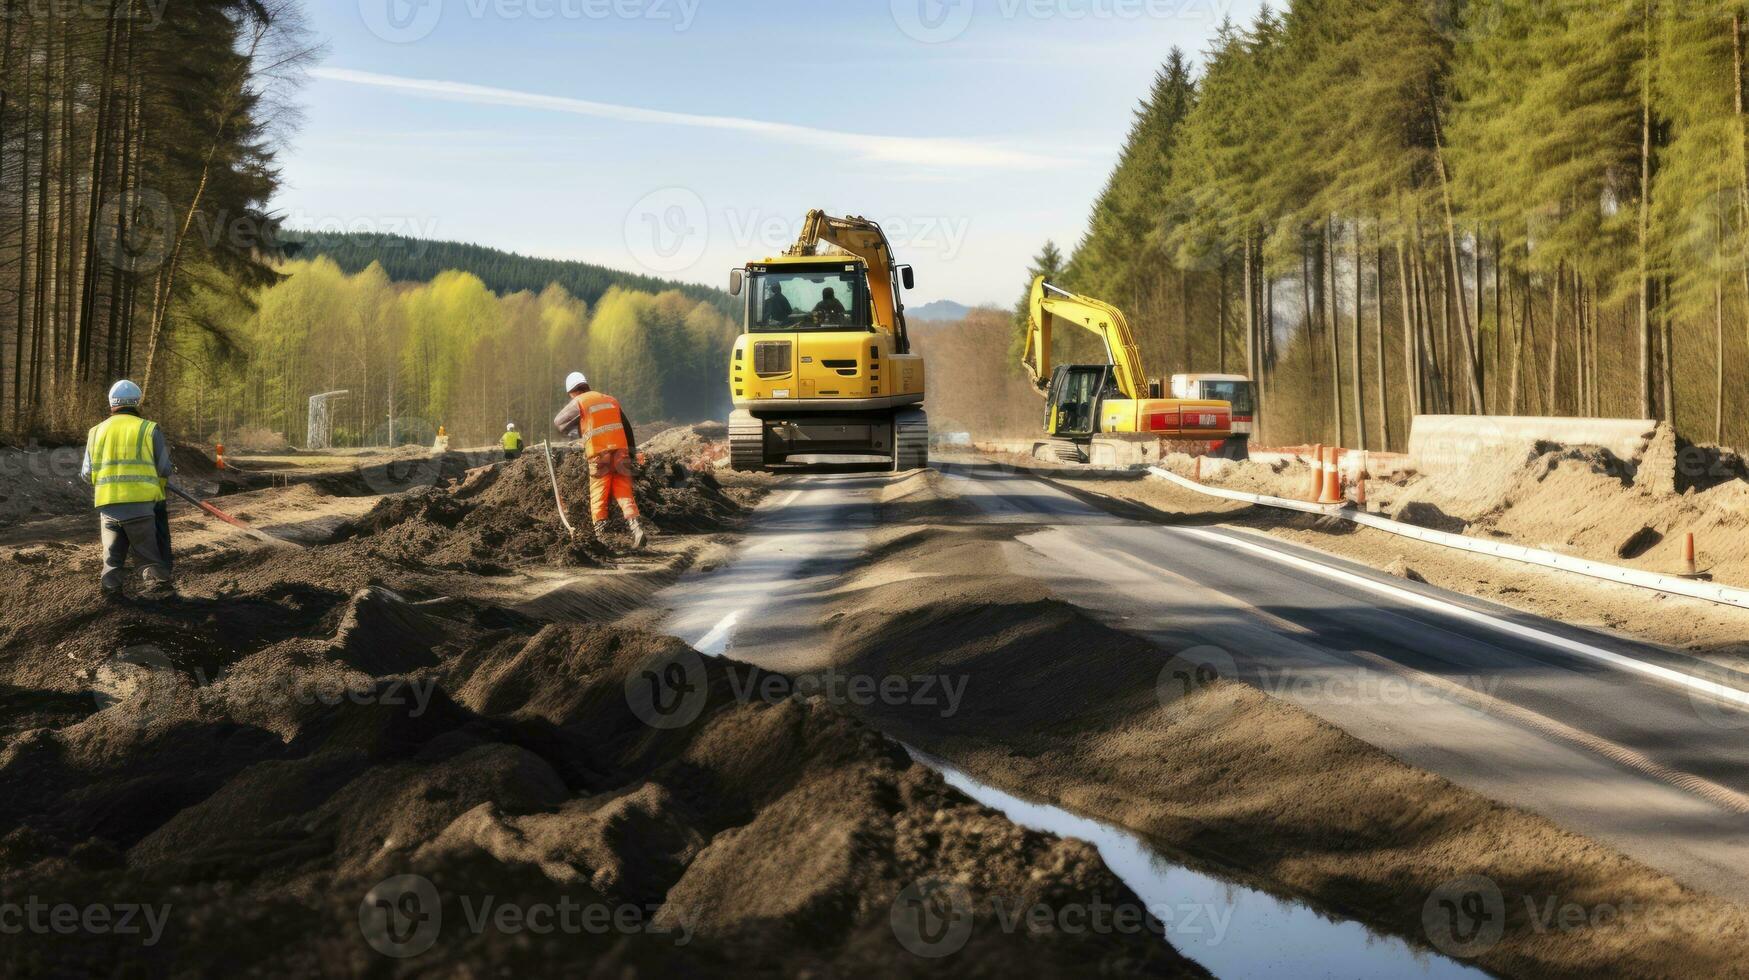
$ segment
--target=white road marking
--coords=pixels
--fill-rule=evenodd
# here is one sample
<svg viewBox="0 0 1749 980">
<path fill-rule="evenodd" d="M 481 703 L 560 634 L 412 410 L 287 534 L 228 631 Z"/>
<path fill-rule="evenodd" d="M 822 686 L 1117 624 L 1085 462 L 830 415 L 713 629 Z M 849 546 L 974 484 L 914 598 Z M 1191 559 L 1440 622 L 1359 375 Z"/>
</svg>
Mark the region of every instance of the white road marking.
<svg viewBox="0 0 1749 980">
<path fill-rule="evenodd" d="M 1430 610 L 1484 625 L 1490 628 L 1572 653 L 1694 692 L 1698 692 L 1741 707 L 1749 707 L 1749 692 L 1659 665 L 1638 660 L 1584 643 L 1473 610 L 1257 544 L 1201 529 L 1180 527 L 1174 531 L 1215 543 L 1248 551 L 1278 563 L 1288 565 Z"/>
<path fill-rule="evenodd" d="M 729 613 L 720 620 L 696 643 L 692 644 L 697 651 L 706 656 L 717 657 L 723 654 L 733 633 L 733 630 L 741 615 L 741 611 L 737 610 Z"/>
</svg>

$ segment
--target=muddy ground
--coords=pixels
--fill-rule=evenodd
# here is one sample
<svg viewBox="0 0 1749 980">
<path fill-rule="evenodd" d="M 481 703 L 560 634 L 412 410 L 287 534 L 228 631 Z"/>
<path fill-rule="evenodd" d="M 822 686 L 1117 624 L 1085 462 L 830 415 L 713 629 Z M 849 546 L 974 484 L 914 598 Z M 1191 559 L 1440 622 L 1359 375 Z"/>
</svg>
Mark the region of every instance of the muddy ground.
<svg viewBox="0 0 1749 980">
<path fill-rule="evenodd" d="M 180 599 L 107 606 L 96 601 L 96 534 L 33 524 L 0 550 L 0 912 L 22 925 L 0 952 L 5 975 L 575 973 L 624 976 L 689 971 L 850 975 L 903 973 L 1203 975 L 1139 920 L 1132 929 L 1064 929 L 1027 911 L 1143 907 L 1086 844 L 1025 831 L 962 796 L 865 723 L 821 698 L 751 698 L 768 679 L 754 668 L 699 658 L 676 640 L 588 615 L 529 615 L 532 585 L 641 576 L 665 582 L 737 531 L 764 487 L 758 480 L 725 485 L 684 457 L 656 457 L 637 484 L 640 501 L 659 534 L 647 554 L 625 555 L 623 534 L 569 541 L 557 522 L 544 459 L 532 454 L 513 464 L 435 475 L 430 486 L 376 498 L 351 485 L 305 485 L 240 497 L 234 509 L 307 546 L 268 547 L 178 514 Z M 650 710 L 654 680 L 678 671 L 698 698 L 691 718 Z M 561 462 L 560 481 L 576 522 L 585 497 L 581 459 Z M 962 956 L 935 959 L 943 944 L 965 946 Z"/>
</svg>

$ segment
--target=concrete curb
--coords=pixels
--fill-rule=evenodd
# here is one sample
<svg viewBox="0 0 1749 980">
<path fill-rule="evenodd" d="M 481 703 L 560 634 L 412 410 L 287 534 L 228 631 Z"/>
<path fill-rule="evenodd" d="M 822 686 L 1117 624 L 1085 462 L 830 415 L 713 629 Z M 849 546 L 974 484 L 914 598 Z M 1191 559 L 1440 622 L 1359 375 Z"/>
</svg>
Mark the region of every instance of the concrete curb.
<svg viewBox="0 0 1749 980">
<path fill-rule="evenodd" d="M 1332 517 L 1389 533 L 1473 553 L 1547 567 L 1592 578 L 1742 608 L 1749 609 L 1749 590 L 1643 571 L 1511 544 L 1494 542 L 1423 528 L 1356 511 L 1345 504 L 1322 505 L 1202 485 L 1159 467 L 1149 467 L 1149 472 L 1184 488 L 1213 497 Z"/>
</svg>

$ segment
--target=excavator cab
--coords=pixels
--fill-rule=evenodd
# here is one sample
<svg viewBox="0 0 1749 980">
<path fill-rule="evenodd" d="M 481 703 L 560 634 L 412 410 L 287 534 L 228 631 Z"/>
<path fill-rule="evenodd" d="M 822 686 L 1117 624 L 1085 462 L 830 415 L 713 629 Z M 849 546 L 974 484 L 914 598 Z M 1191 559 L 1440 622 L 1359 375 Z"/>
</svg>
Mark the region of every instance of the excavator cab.
<svg viewBox="0 0 1749 980">
<path fill-rule="evenodd" d="M 1099 407 L 1111 382 L 1111 368 L 1106 365 L 1058 366 L 1050 383 L 1046 430 L 1049 435 L 1062 438 L 1090 438 L 1099 431 Z"/>
</svg>

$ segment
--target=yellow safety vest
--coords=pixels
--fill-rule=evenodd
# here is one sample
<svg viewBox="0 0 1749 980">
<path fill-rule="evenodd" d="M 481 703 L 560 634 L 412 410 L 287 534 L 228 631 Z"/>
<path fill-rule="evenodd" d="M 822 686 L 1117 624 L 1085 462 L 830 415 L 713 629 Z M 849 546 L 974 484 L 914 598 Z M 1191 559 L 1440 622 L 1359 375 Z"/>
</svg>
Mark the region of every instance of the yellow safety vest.
<svg viewBox="0 0 1749 980">
<path fill-rule="evenodd" d="M 614 450 L 625 450 L 629 448 L 620 404 L 613 397 L 597 392 L 588 392 L 576 399 L 579 411 L 579 426 L 580 438 L 585 442 L 587 455 L 592 458 Z"/>
<path fill-rule="evenodd" d="M 154 455 L 156 424 L 130 414 L 117 414 L 91 429 L 87 439 L 96 508 L 135 503 L 155 503 L 166 499 L 163 479 L 159 475 Z"/>
<path fill-rule="evenodd" d="M 522 438 L 519 432 L 512 431 L 507 431 L 503 437 L 502 444 L 505 451 L 519 451 L 522 447 Z"/>
</svg>

